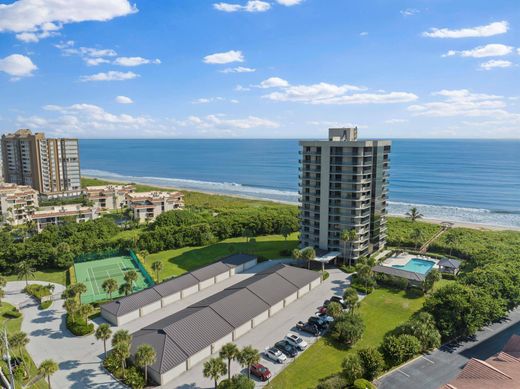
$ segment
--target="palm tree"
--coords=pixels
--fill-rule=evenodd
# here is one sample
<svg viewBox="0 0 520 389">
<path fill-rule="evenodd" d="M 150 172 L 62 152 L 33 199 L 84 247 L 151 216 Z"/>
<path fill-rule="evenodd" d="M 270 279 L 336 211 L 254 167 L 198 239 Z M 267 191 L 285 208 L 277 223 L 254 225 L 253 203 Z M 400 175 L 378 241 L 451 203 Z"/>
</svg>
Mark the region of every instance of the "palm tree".
<svg viewBox="0 0 520 389">
<path fill-rule="evenodd" d="M 109 278 L 102 282 L 102 289 L 108 294 L 110 299 L 112 299 L 112 294 L 118 290 L 118 284 L 116 280 L 112 278 Z"/>
<path fill-rule="evenodd" d="M 10 336 L 8 341 L 11 346 L 17 350 L 20 357 L 24 366 L 26 372 L 28 372 L 27 366 L 24 357 L 24 347 L 28 344 L 30 340 L 25 332 L 19 331 Z"/>
<path fill-rule="evenodd" d="M 28 283 L 28 278 L 35 278 L 35 273 L 34 275 L 35 270 L 27 260 L 24 260 L 19 263 L 17 269 L 18 273 L 18 279 L 25 279 L 26 285 L 26 286 L 30 285 Z"/>
<path fill-rule="evenodd" d="M 84 319 L 87 324 L 88 322 L 88 317 L 94 313 L 95 313 L 95 311 L 94 307 L 90 304 L 84 304 L 79 307 L 79 312 L 80 316 Z"/>
<path fill-rule="evenodd" d="M 160 282 L 159 274 L 163 269 L 163 263 L 160 261 L 156 261 L 152 263 L 151 267 L 154 272 L 155 270 L 156 276 L 157 283 L 158 282 Z"/>
<path fill-rule="evenodd" d="M 58 364 L 51 359 L 45 359 L 40 365 L 38 369 L 38 372 L 43 375 L 47 378 L 48 382 L 49 389 L 51 388 L 50 376 L 56 372 L 59 368 Z"/>
<path fill-rule="evenodd" d="M 105 323 L 101 323 L 96 330 L 95 335 L 96 339 L 98 340 L 102 340 L 104 345 L 104 353 L 105 359 L 107 354 L 106 345 L 106 341 L 111 338 L 112 331 L 109 324 Z"/>
<path fill-rule="evenodd" d="M 120 342 L 115 345 L 112 350 L 113 355 L 120 361 L 122 372 L 122 378 L 124 379 L 125 377 L 126 359 L 130 357 L 130 349 L 131 347 L 130 342 Z"/>
<path fill-rule="evenodd" d="M 80 303 L 81 305 L 81 296 L 82 294 L 87 292 L 87 290 L 86 285 L 80 282 L 75 284 L 72 287 L 72 289 L 75 295 L 77 295 Z"/>
<path fill-rule="evenodd" d="M 410 237 L 415 243 L 415 250 L 417 250 L 420 241 L 424 236 L 423 232 L 421 229 L 417 228 L 411 231 Z"/>
<path fill-rule="evenodd" d="M 132 337 L 127 330 L 119 330 L 114 333 L 114 334 L 112 338 L 112 345 L 114 348 L 117 344 L 122 343 L 131 343 Z"/>
<path fill-rule="evenodd" d="M 138 279 L 138 275 L 136 271 L 134 270 L 130 270 L 124 274 L 124 280 L 128 283 L 129 283 L 132 289 L 133 289 L 133 285 L 136 280 Z"/>
<path fill-rule="evenodd" d="M 245 346 L 240 352 L 237 358 L 239 362 L 242 366 L 247 366 L 248 370 L 248 378 L 250 378 L 250 369 L 252 365 L 258 363 L 260 360 L 260 355 L 258 351 L 251 346 Z"/>
<path fill-rule="evenodd" d="M 345 264 L 345 260 L 347 256 L 347 243 L 349 246 L 349 266 L 351 266 L 352 248 L 353 241 L 357 238 L 357 233 L 355 229 L 348 229 L 341 231 L 341 239 L 343 242 L 343 246 L 344 250 L 343 255 L 343 264 Z"/>
<path fill-rule="evenodd" d="M 421 219 L 423 216 L 424 215 L 420 213 L 416 207 L 412 207 L 406 214 L 407 217 L 413 222 L 414 222 L 418 219 Z"/>
<path fill-rule="evenodd" d="M 368 283 L 370 280 L 372 276 L 372 270 L 370 266 L 368 265 L 363 265 L 357 270 L 358 277 L 365 281 L 365 290 L 368 294 Z"/>
<path fill-rule="evenodd" d="M 227 359 L 228 363 L 228 379 L 231 379 L 231 362 L 232 360 L 237 358 L 239 354 L 239 350 L 237 346 L 233 343 L 226 343 L 221 349 L 219 353 L 220 358 L 225 359 Z"/>
<path fill-rule="evenodd" d="M 358 296 L 357 291 L 353 288 L 350 287 L 345 289 L 343 295 L 343 299 L 345 303 L 352 314 L 354 312 L 354 308 L 356 305 L 358 301 Z"/>
<path fill-rule="evenodd" d="M 147 250 L 140 250 L 138 254 L 142 258 L 144 263 L 146 263 L 146 258 L 148 257 L 149 253 Z"/>
<path fill-rule="evenodd" d="M 449 247 L 449 254 L 451 257 L 453 248 L 458 242 L 458 236 L 452 231 L 446 235 L 445 240 L 446 245 Z"/>
<path fill-rule="evenodd" d="M 315 249 L 311 247 L 307 247 L 309 248 L 304 249 L 301 253 L 303 259 L 307 260 L 308 266 L 309 271 L 310 269 L 310 267 L 311 261 L 315 259 L 316 255 Z"/>
<path fill-rule="evenodd" d="M 212 358 L 204 363 L 203 368 L 203 373 L 204 377 L 214 380 L 215 385 L 215 389 L 217 389 L 218 385 L 218 379 L 222 376 L 226 374 L 227 370 L 225 362 L 220 358 Z"/>
<path fill-rule="evenodd" d="M 119 293 L 124 295 L 127 296 L 131 293 L 133 289 L 131 284 L 127 282 L 126 282 L 121 285 L 120 285 L 119 289 Z"/>
<path fill-rule="evenodd" d="M 63 306 L 71 317 L 72 322 L 74 323 L 75 321 L 75 316 L 77 312 L 79 309 L 80 305 L 76 299 L 74 298 L 67 298 L 64 303 Z"/>
<path fill-rule="evenodd" d="M 137 349 L 135 356 L 135 362 L 137 366 L 144 368 L 145 376 L 145 383 L 149 382 L 148 381 L 147 377 L 147 372 L 148 366 L 153 365 L 156 360 L 156 351 L 151 345 L 147 344 L 141 344 Z"/>
</svg>

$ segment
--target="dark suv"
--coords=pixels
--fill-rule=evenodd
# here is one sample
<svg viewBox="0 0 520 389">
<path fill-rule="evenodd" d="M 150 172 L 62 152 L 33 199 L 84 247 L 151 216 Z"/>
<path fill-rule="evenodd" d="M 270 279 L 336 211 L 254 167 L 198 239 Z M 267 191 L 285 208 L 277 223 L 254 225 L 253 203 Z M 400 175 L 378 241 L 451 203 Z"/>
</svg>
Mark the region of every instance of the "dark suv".
<svg viewBox="0 0 520 389">
<path fill-rule="evenodd" d="M 329 323 L 325 320 L 321 318 L 314 316 L 310 317 L 309 316 L 308 322 L 309 324 L 314 325 L 321 331 L 328 329 L 329 325 Z"/>
<path fill-rule="evenodd" d="M 288 357 L 293 358 L 297 356 L 298 352 L 298 350 L 293 346 L 286 341 L 284 340 L 278 342 L 273 346 L 276 348 L 286 355 Z"/>
</svg>

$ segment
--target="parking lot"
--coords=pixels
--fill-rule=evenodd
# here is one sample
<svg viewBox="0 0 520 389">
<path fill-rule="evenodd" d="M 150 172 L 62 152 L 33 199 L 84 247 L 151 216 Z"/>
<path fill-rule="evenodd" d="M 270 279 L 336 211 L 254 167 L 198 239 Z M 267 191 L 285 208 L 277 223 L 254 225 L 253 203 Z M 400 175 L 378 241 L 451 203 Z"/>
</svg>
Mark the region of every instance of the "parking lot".
<svg viewBox="0 0 520 389">
<path fill-rule="evenodd" d="M 293 331 L 293 327 L 299 320 L 306 321 L 309 316 L 313 315 L 322 304 L 324 300 L 335 294 L 340 296 L 348 283 L 345 272 L 335 269 L 328 269 L 330 276 L 324 283 L 300 299 L 295 301 L 287 307 L 240 338 L 235 343 L 240 347 L 251 345 L 260 351 L 272 346 L 289 332 Z M 161 387 L 166 388 L 214 388 L 214 383 L 210 380 L 203 377 L 202 370 L 203 361 L 176 379 Z M 292 359 L 288 358 L 284 364 L 277 364 L 262 356 L 260 363 L 269 368 L 274 378 L 286 365 L 291 363 Z M 242 368 L 234 361 L 231 368 L 232 375 L 241 372 L 247 375 L 247 370 Z M 298 333 L 309 345 L 317 339 L 304 333 Z M 253 377 L 259 388 L 266 385 Z"/>
</svg>

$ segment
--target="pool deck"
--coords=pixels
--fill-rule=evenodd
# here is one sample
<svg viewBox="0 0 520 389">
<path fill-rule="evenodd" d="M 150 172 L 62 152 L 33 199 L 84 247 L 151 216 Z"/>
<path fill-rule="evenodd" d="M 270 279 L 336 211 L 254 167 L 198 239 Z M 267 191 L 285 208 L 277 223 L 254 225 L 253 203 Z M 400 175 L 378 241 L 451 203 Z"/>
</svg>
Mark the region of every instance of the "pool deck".
<svg viewBox="0 0 520 389">
<path fill-rule="evenodd" d="M 381 263 L 381 265 L 389 267 L 393 267 L 395 265 L 401 266 L 405 266 L 410 260 L 415 258 L 433 262 L 434 264 L 433 268 L 438 268 L 437 264 L 439 260 L 430 257 L 419 255 L 405 253 L 401 253 L 390 257 Z"/>
</svg>

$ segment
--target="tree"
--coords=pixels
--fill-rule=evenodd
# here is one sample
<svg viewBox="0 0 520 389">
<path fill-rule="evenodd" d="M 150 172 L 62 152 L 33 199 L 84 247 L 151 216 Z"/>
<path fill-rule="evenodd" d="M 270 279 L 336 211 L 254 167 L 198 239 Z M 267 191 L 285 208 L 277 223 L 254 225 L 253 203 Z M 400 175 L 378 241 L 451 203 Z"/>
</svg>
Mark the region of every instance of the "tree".
<svg viewBox="0 0 520 389">
<path fill-rule="evenodd" d="M 296 248 L 292 250 L 292 255 L 291 255 L 293 259 L 297 260 L 302 259 L 302 251 Z"/>
<path fill-rule="evenodd" d="M 347 254 L 347 243 L 349 247 L 349 252 L 348 256 L 349 262 L 349 266 L 351 266 L 352 252 L 352 245 L 355 240 L 357 236 L 357 233 L 355 229 L 346 229 L 341 232 L 341 239 L 343 243 L 343 264 L 347 263 L 346 262 Z"/>
<path fill-rule="evenodd" d="M 235 374 L 231 379 L 227 379 L 220 382 L 218 386 L 218 389 L 255 389 L 255 382 L 249 378 L 241 374 Z"/>
<path fill-rule="evenodd" d="M 423 216 L 424 215 L 420 213 L 416 207 L 412 207 L 406 214 L 407 217 L 413 222 L 414 222 L 417 220 L 422 218 Z"/>
<path fill-rule="evenodd" d="M 121 367 L 123 380 L 125 378 L 126 360 L 126 359 L 130 357 L 130 346 L 131 348 L 130 342 L 119 342 L 113 347 L 112 352 L 114 356 L 119 362 Z"/>
<path fill-rule="evenodd" d="M 421 345 L 419 340 L 414 336 L 406 334 L 402 334 L 397 336 L 391 335 L 386 336 L 382 343 L 381 348 L 386 360 L 390 366 L 396 366 L 408 360 L 419 353 L 421 350 Z"/>
<path fill-rule="evenodd" d="M 148 382 L 147 370 L 149 366 L 154 364 L 156 360 L 156 351 L 151 345 L 147 344 L 141 344 L 137 349 L 135 355 L 135 362 L 137 366 L 144 368 L 145 376 L 145 382 Z"/>
<path fill-rule="evenodd" d="M 132 337 L 129 332 L 128 330 L 119 330 L 114 333 L 114 334 L 112 338 L 112 345 L 114 348 L 117 344 L 122 343 L 131 343 L 132 339 Z"/>
<path fill-rule="evenodd" d="M 452 230 L 447 233 L 445 237 L 445 242 L 446 244 L 449 248 L 449 253 L 450 257 L 452 254 L 453 247 L 456 246 L 459 240 L 458 234 L 457 234 Z"/>
<path fill-rule="evenodd" d="M 204 363 L 203 368 L 203 373 L 204 377 L 214 380 L 215 388 L 216 389 L 218 388 L 218 379 L 227 373 L 226 363 L 220 358 L 212 358 Z"/>
<path fill-rule="evenodd" d="M 58 371 L 59 367 L 58 364 L 51 359 L 47 359 L 43 361 L 42 362 L 38 368 L 38 372 L 47 378 L 49 389 L 51 388 L 51 383 L 50 378 L 54 373 Z"/>
<path fill-rule="evenodd" d="M 228 343 L 224 345 L 223 345 L 219 353 L 220 358 L 225 359 L 227 359 L 228 363 L 228 379 L 231 379 L 231 361 L 237 358 L 240 352 L 237 346 L 233 343 Z"/>
<path fill-rule="evenodd" d="M 347 305 L 347 309 L 352 313 L 354 312 L 354 309 L 358 302 L 359 297 L 357 291 L 353 288 L 350 287 L 345 289 L 343 295 L 343 299 L 346 305 Z"/>
<path fill-rule="evenodd" d="M 292 230 L 290 226 L 286 224 L 283 224 L 280 228 L 280 233 L 287 241 L 288 236 L 291 234 Z"/>
<path fill-rule="evenodd" d="M 441 281 L 441 275 L 438 269 L 431 269 L 426 276 L 424 281 L 423 284 L 423 288 L 424 292 L 426 292 L 432 290 L 434 286 L 435 282 Z"/>
<path fill-rule="evenodd" d="M 132 286 L 130 283 L 126 282 L 119 286 L 119 293 L 124 295 L 127 296 L 132 293 Z"/>
<path fill-rule="evenodd" d="M 258 351 L 259 350 L 257 350 L 251 346 L 245 346 L 240 352 L 237 358 L 238 362 L 243 366 L 247 366 L 248 372 L 248 378 L 250 378 L 250 369 L 252 365 L 258 363 L 260 360 L 260 355 Z"/>
<path fill-rule="evenodd" d="M 364 373 L 362 363 L 361 365 L 361 360 L 358 354 L 348 354 L 342 363 L 342 376 L 346 379 L 348 384 L 350 385 L 357 379 L 363 376 Z"/>
<path fill-rule="evenodd" d="M 357 314 L 348 314 L 344 313 L 336 319 L 333 323 L 332 328 L 330 334 L 333 339 L 344 344 L 351 346 L 359 340 L 362 336 L 364 332 L 365 326 L 363 321 L 361 317 Z"/>
<path fill-rule="evenodd" d="M 30 340 L 26 333 L 21 331 L 19 331 L 9 336 L 9 337 L 8 341 L 11 347 L 17 350 L 20 357 L 24 366 L 25 371 L 28 372 L 28 368 L 24 357 L 24 350 L 25 346 L 29 343 Z"/>
<path fill-rule="evenodd" d="M 372 347 L 366 347 L 358 350 L 358 354 L 363 367 L 364 373 L 363 377 L 371 381 L 379 375 L 382 371 L 384 367 L 384 360 L 382 355 L 376 348 Z"/>
<path fill-rule="evenodd" d="M 366 293 L 369 293 L 368 288 L 369 284 L 373 285 L 373 281 L 372 277 L 373 275 L 372 268 L 368 265 L 361 265 L 357 271 L 357 280 L 362 283 L 364 284 Z"/>
<path fill-rule="evenodd" d="M 34 275 L 35 270 L 32 266 L 30 262 L 26 260 L 22 260 L 18 265 L 17 270 L 18 279 L 24 279 L 27 287 L 29 285 L 28 282 L 28 278 L 35 278 L 35 273 Z"/>
<path fill-rule="evenodd" d="M 75 295 L 77 295 L 80 303 L 81 305 L 81 295 L 87 292 L 87 290 L 86 285 L 80 282 L 75 284 L 72 287 L 72 289 Z"/>
<path fill-rule="evenodd" d="M 138 279 L 138 275 L 136 271 L 134 270 L 128 270 L 124 275 L 124 279 L 129 285 L 130 283 L 131 290 L 133 290 L 133 286 L 134 282 Z"/>
<path fill-rule="evenodd" d="M 4 290 L 2 289 L 0 289 L 0 307 L 2 304 L 2 299 L 4 298 L 5 294 Z"/>
<path fill-rule="evenodd" d="M 84 304 L 79 307 L 79 315 L 84 319 L 87 324 L 88 322 L 88 317 L 94 313 L 95 313 L 95 311 L 94 307 L 90 304 Z"/>
<path fill-rule="evenodd" d="M 301 251 L 301 254 L 302 258 L 306 260 L 308 264 L 308 268 L 310 271 L 310 267 L 311 261 L 312 261 L 316 258 L 316 254 L 315 249 L 311 247 L 308 247 Z"/>
<path fill-rule="evenodd" d="M 420 342 L 422 347 L 421 351 L 426 352 L 440 346 L 441 342 L 441 337 L 436 325 L 435 321 L 432 315 L 426 312 L 419 312 L 412 317 L 409 321 L 396 329 L 396 334 L 407 334 L 415 336 Z"/>
<path fill-rule="evenodd" d="M 418 247 L 420 242 L 424 237 L 424 235 L 423 231 L 419 228 L 416 228 L 412 230 L 410 234 L 410 238 L 414 241 L 415 246 L 415 250 L 417 250 Z"/>
<path fill-rule="evenodd" d="M 105 359 L 107 354 L 106 345 L 106 341 L 109 340 L 112 334 L 112 331 L 109 324 L 105 323 L 101 323 L 97 328 L 95 332 L 95 336 L 97 340 L 102 340 L 103 342 Z"/>
<path fill-rule="evenodd" d="M 109 278 L 102 282 L 102 289 L 108 294 L 110 299 L 112 299 L 112 294 L 118 290 L 118 284 L 116 280 L 112 278 Z"/>
<path fill-rule="evenodd" d="M 139 256 L 143 259 L 143 263 L 146 263 L 146 259 L 149 255 L 149 254 L 148 250 L 140 250 L 138 254 L 139 254 Z"/>
<path fill-rule="evenodd" d="M 154 272 L 155 270 L 156 276 L 157 283 L 158 282 L 160 282 L 159 274 L 163 269 L 163 265 L 161 261 L 156 261 L 152 263 L 151 267 Z"/>
<path fill-rule="evenodd" d="M 74 323 L 76 314 L 78 312 L 80 305 L 78 302 L 75 298 L 67 298 L 64 302 L 63 306 L 67 312 L 68 315 L 70 315 L 72 323 Z"/>
<path fill-rule="evenodd" d="M 330 301 L 326 308 L 327 315 L 332 316 L 330 317 L 336 318 L 340 316 L 343 312 L 343 308 L 338 302 L 332 301 L 331 303 Z"/>
</svg>

